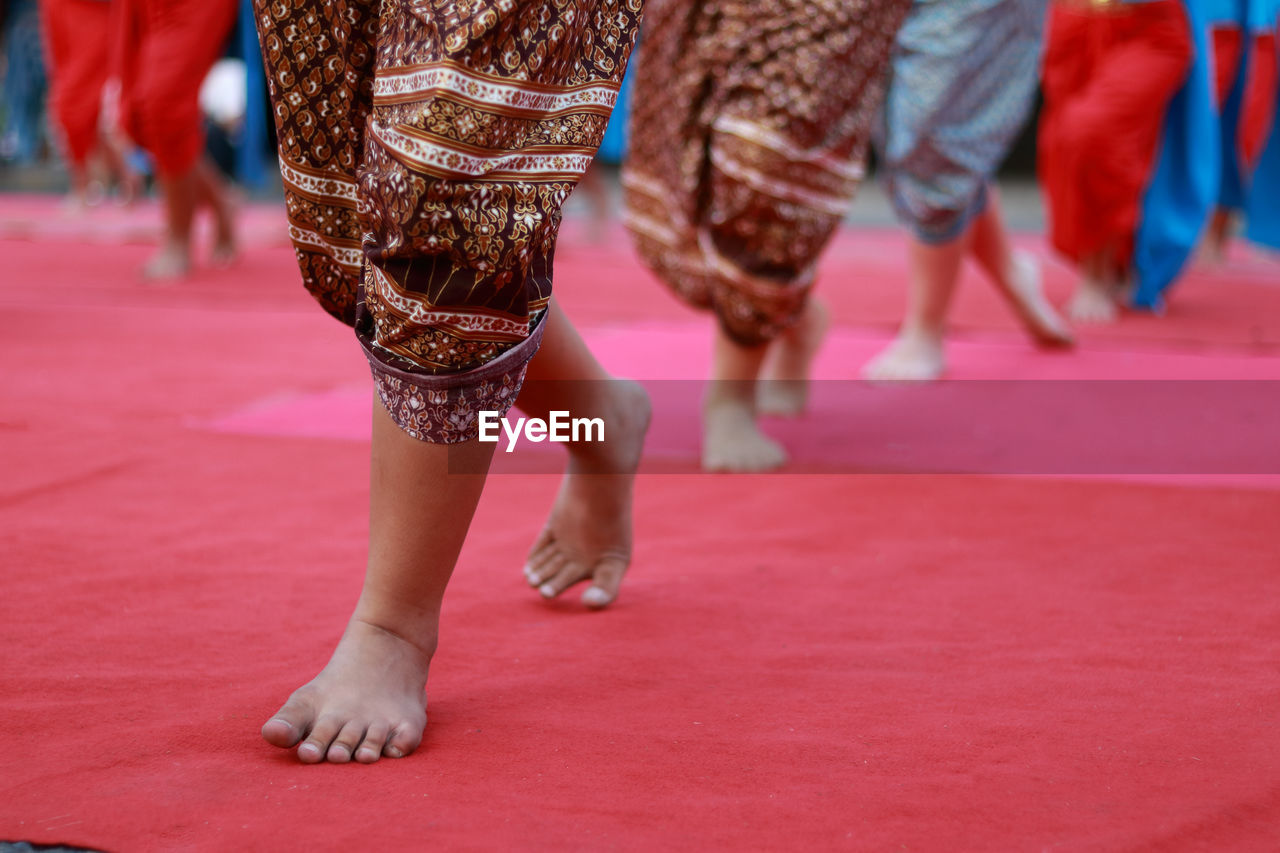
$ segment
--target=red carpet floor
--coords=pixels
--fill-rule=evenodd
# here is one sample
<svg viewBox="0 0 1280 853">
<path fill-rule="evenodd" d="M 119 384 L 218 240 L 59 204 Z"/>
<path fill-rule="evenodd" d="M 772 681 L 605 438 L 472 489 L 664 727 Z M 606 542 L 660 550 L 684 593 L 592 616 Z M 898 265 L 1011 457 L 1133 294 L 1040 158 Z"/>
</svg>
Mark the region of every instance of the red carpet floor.
<svg viewBox="0 0 1280 853">
<path fill-rule="evenodd" d="M 0 649 L 0 839 L 71 843 L 111 850 L 471 849 L 1276 850 L 1280 831 L 1280 492 L 1274 477 L 1175 475 L 1158 484 L 1119 477 L 880 475 L 850 473 L 892 460 L 890 445 L 869 443 L 845 473 L 724 477 L 696 473 L 692 402 L 672 398 L 652 473 L 638 484 L 636 561 L 618 606 L 602 615 L 536 601 L 518 571 L 557 482 L 550 474 L 494 475 L 448 596 L 442 648 L 433 667 L 428 740 L 412 758 L 372 766 L 304 766 L 260 741 L 256 730 L 293 687 L 323 664 L 359 585 L 366 531 L 365 368 L 353 340 L 302 295 L 288 249 L 260 231 L 237 268 L 162 289 L 137 282 L 145 242 L 89 238 L 118 225 L 84 225 L 86 244 L 58 244 L 59 226 L 20 223 L 23 200 L 0 205 L 0 360 Z M 974 281 L 959 302 L 955 373 L 961 379 L 1277 379 L 1280 375 L 1280 284 L 1275 263 L 1241 253 L 1225 269 L 1193 272 L 1164 318 L 1139 317 L 1084 336 L 1078 354 L 1041 354 L 1025 346 L 997 303 Z M 672 302 L 633 262 L 627 245 L 584 246 L 570 223 L 556 282 L 569 311 L 612 366 L 653 379 L 700 379 L 705 325 Z M 821 278 L 838 325 L 819 374 L 844 380 L 888 334 L 902 298 L 901 241 L 888 233 L 840 235 Z M 776 427 L 802 458 L 834 428 L 815 418 Z M 1060 298 L 1070 278 L 1051 266 L 1048 286 Z M 856 421 L 859 412 L 833 403 L 825 413 Z"/>
</svg>

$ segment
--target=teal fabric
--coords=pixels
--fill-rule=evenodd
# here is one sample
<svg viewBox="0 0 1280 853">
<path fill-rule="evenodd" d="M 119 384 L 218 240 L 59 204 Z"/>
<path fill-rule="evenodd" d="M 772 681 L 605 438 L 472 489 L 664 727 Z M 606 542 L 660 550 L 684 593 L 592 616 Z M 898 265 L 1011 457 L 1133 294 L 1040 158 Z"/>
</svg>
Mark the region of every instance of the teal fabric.
<svg viewBox="0 0 1280 853">
<path fill-rule="evenodd" d="M 1210 0 L 1181 0 L 1188 14 L 1194 45 L 1193 65 L 1186 81 L 1167 108 L 1154 176 L 1144 195 L 1134 247 L 1134 287 L 1133 306 L 1153 310 L 1161 309 L 1165 292 L 1176 281 L 1194 249 L 1219 194 L 1221 146 L 1218 119 L 1214 108 L 1210 71 L 1207 22 Z"/>
</svg>

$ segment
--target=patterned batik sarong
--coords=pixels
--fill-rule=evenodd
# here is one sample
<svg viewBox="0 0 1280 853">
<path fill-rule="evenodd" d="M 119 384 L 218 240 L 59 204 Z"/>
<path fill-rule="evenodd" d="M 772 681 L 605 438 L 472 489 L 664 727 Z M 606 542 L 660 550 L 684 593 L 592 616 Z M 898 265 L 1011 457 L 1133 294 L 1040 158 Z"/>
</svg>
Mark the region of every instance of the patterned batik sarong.
<svg viewBox="0 0 1280 853">
<path fill-rule="evenodd" d="M 847 210 L 862 174 L 869 133 L 882 99 L 884 73 L 894 38 L 909 0 L 729 0 L 712 4 L 681 0 L 650 0 L 636 73 L 629 156 L 624 171 L 628 222 L 642 258 L 676 294 L 694 306 L 713 309 L 726 333 L 746 346 L 771 339 L 798 318 L 813 281 L 817 259 Z"/>
<path fill-rule="evenodd" d="M 291 235 L 306 287 L 329 313 L 353 326 L 369 359 L 378 395 L 397 424 L 412 436 L 434 443 L 454 443 L 475 437 L 479 410 L 506 411 L 515 401 L 529 360 L 538 347 L 551 290 L 552 256 L 563 203 L 592 158 L 604 131 L 638 27 L 641 0 L 257 0 L 258 21 L 277 126 Z"/>
<path fill-rule="evenodd" d="M 946 243 L 963 233 L 971 219 L 984 208 L 987 184 L 1025 123 L 1035 98 L 1047 0 L 915 0 L 897 37 L 891 63 L 882 125 L 877 138 L 884 181 L 899 220 L 926 243 Z"/>
</svg>

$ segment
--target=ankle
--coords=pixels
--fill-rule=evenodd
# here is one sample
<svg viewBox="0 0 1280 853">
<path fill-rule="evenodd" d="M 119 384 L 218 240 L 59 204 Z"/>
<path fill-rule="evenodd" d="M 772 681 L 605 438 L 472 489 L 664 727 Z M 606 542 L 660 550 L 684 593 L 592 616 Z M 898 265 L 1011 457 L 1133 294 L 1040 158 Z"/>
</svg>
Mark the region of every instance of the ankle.
<svg viewBox="0 0 1280 853">
<path fill-rule="evenodd" d="M 945 324 L 941 322 L 925 321 L 912 321 L 903 324 L 897 337 L 902 340 L 931 345 L 940 345 L 945 337 Z"/>
<path fill-rule="evenodd" d="M 605 394 L 590 416 L 597 417 L 603 424 L 603 439 L 598 438 L 598 433 L 588 430 L 589 440 L 569 442 L 566 447 L 571 456 L 583 462 L 618 462 L 619 452 L 629 457 L 634 454 L 634 439 L 638 436 L 642 438 L 646 432 L 651 418 L 652 407 L 647 391 L 635 381 L 615 378 L 608 381 Z"/>
<path fill-rule="evenodd" d="M 187 258 L 190 254 L 190 241 L 185 238 L 172 235 L 168 235 L 163 241 L 160 248 L 162 252 L 169 255 Z"/>
<path fill-rule="evenodd" d="M 710 383 L 703 401 L 704 412 L 741 409 L 754 412 L 757 395 L 757 380 L 719 380 L 713 379 Z"/>
<path fill-rule="evenodd" d="M 391 636 L 414 648 L 420 656 L 424 665 L 429 663 L 438 648 L 439 620 L 439 610 L 381 601 L 372 601 L 366 596 L 362 596 L 351 618 L 348 631 L 357 628 Z"/>
</svg>

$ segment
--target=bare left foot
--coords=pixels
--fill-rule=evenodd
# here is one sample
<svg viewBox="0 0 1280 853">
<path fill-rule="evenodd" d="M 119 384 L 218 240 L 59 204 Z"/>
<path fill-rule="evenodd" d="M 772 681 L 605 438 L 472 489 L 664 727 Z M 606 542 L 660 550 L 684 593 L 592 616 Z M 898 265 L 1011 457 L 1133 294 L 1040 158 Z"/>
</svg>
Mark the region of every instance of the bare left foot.
<svg viewBox="0 0 1280 853">
<path fill-rule="evenodd" d="M 1026 330 L 1039 344 L 1047 346 L 1071 346 L 1074 342 L 1074 334 L 1062 317 L 1055 310 L 1044 294 L 1039 264 L 1034 256 L 1027 252 L 1018 251 L 1013 254 L 1013 267 L 1007 281 L 997 282 L 998 287 L 1014 309 Z"/>
<path fill-rule="evenodd" d="M 580 600 L 593 610 L 605 607 L 615 601 L 632 555 L 632 503 L 634 480 L 650 419 L 651 407 L 647 392 L 637 383 L 617 379 L 608 384 L 606 393 L 612 397 L 604 404 L 606 441 L 571 448 L 567 471 L 546 525 L 530 550 L 524 571 L 527 582 L 545 598 L 554 598 L 581 581 L 591 581 Z"/>
<path fill-rule="evenodd" d="M 757 386 L 756 408 L 759 413 L 788 417 L 798 416 L 804 412 L 808 401 L 810 368 L 829 327 L 830 321 L 829 313 L 822 303 L 811 299 L 798 322 L 787 330 L 770 345 Z"/>
</svg>

